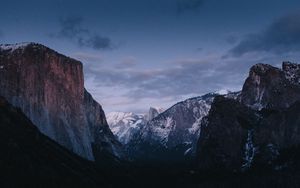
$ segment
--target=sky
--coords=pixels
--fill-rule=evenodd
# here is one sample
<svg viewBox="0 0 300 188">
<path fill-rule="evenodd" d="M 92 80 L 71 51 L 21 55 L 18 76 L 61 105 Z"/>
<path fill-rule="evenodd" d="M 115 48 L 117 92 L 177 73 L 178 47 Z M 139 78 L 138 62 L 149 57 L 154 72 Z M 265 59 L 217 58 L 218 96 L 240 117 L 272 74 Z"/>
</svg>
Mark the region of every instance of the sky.
<svg viewBox="0 0 300 188">
<path fill-rule="evenodd" d="M 258 63 L 265 63 L 280 67 L 283 61 L 300 62 L 300 0 L 228 0 L 224 1 L 216 0 L 25 0 L 0 0 L 0 43 L 37 42 L 45 45 L 61 53 L 81 61 L 84 65 L 85 87 L 103 107 L 106 112 L 119 111 L 141 113 L 146 113 L 150 106 L 167 108 L 180 101 L 188 98 L 202 95 L 209 92 L 224 90 L 236 91 L 240 90 L 251 66 Z"/>
</svg>

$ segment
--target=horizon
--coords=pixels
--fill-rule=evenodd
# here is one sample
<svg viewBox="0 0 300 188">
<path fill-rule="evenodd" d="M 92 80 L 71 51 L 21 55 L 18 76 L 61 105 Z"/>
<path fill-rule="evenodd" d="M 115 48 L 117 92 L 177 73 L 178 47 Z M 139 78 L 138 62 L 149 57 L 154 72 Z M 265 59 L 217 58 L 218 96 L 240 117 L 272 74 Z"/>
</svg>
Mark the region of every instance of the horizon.
<svg viewBox="0 0 300 188">
<path fill-rule="evenodd" d="M 126 2 L 115 0 L 109 1 L 105 0 L 85 2 L 80 0 L 72 1 L 50 0 L 41 2 L 36 0 L 23 1 L 13 0 L 2 4 L 0 8 L 0 19 L 2 24 L 0 28 L 0 43 L 16 43 L 24 41 L 31 41 L 43 44 L 59 52 L 82 62 L 84 67 L 85 87 L 102 106 L 106 113 L 117 111 L 125 112 L 144 113 L 152 106 L 157 106 L 166 109 L 179 102 L 192 97 L 200 96 L 207 93 L 222 90 L 239 91 L 248 74 L 249 69 L 253 64 L 264 63 L 279 67 L 283 61 L 300 62 L 300 16 L 299 12 L 300 2 L 295 0 L 255 1 L 244 1 L 232 0 L 224 2 L 201 0 L 183 0 L 145 1 L 131 0 Z"/>
</svg>

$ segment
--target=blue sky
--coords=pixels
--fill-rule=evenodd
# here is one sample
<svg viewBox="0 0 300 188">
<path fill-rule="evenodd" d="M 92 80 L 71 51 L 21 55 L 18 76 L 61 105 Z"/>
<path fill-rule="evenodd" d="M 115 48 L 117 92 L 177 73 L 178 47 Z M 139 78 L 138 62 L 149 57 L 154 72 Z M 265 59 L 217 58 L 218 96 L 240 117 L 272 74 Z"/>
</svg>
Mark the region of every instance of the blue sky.
<svg viewBox="0 0 300 188">
<path fill-rule="evenodd" d="M 86 87 L 103 106 L 106 112 L 115 111 L 122 111 L 145 112 L 151 106 L 157 106 L 166 108 L 179 101 L 191 97 L 222 89 L 237 90 L 241 88 L 251 66 L 257 63 L 267 63 L 278 66 L 285 60 L 299 62 L 300 38 L 300 1 L 294 0 L 229 0 L 225 1 L 215 0 L 87 0 L 1 0 L 0 13 L 0 43 L 13 43 L 27 41 L 39 42 L 67 55 L 80 60 L 84 64 L 85 80 Z"/>
</svg>

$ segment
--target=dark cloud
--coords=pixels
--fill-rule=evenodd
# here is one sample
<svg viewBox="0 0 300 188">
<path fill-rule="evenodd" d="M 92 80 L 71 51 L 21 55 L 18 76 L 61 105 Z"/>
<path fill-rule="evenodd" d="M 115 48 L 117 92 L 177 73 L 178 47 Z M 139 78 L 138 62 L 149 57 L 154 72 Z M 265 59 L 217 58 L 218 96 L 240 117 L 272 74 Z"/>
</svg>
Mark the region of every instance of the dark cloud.
<svg viewBox="0 0 300 188">
<path fill-rule="evenodd" d="M 52 36 L 60 38 L 64 38 L 72 40 L 82 47 L 87 47 L 92 48 L 97 50 L 114 49 L 111 39 L 92 32 L 87 28 L 83 26 L 83 19 L 80 17 L 67 17 L 69 18 L 60 19 L 60 27 L 61 25 L 60 31 L 56 34 L 52 35 Z"/>
<path fill-rule="evenodd" d="M 187 11 L 194 11 L 199 9 L 203 4 L 203 1 L 205 0 L 178 0 L 177 3 L 177 11 L 179 14 L 183 13 Z"/>
<path fill-rule="evenodd" d="M 267 28 L 263 31 L 259 33 L 251 34 L 247 36 L 233 48 L 230 50 L 230 54 L 234 56 L 240 56 L 250 52 L 269 52 L 279 54 L 283 54 L 287 52 L 296 51 L 300 50 L 300 12 L 295 14 L 291 14 L 283 17 L 277 20 L 273 23 Z"/>
</svg>

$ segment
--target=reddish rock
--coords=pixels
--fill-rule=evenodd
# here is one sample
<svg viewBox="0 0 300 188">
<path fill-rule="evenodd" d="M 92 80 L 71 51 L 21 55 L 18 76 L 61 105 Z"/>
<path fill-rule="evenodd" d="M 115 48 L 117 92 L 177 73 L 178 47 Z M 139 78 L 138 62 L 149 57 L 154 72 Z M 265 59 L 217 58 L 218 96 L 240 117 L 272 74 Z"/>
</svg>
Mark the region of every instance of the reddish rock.
<svg viewBox="0 0 300 188">
<path fill-rule="evenodd" d="M 23 111 L 39 129 L 43 133 L 67 148 L 85 158 L 92 160 L 94 159 L 92 146 L 98 146 L 104 142 L 106 147 L 110 151 L 116 151 L 119 145 L 115 140 L 107 125 L 104 112 L 101 107 L 84 88 L 84 79 L 83 75 L 82 64 L 78 61 L 60 54 L 42 45 L 33 43 L 26 43 L 14 45 L 0 45 L 0 96 L 4 97 L 16 107 L 20 107 Z M 103 129 L 107 133 L 104 135 L 100 133 Z"/>
</svg>

